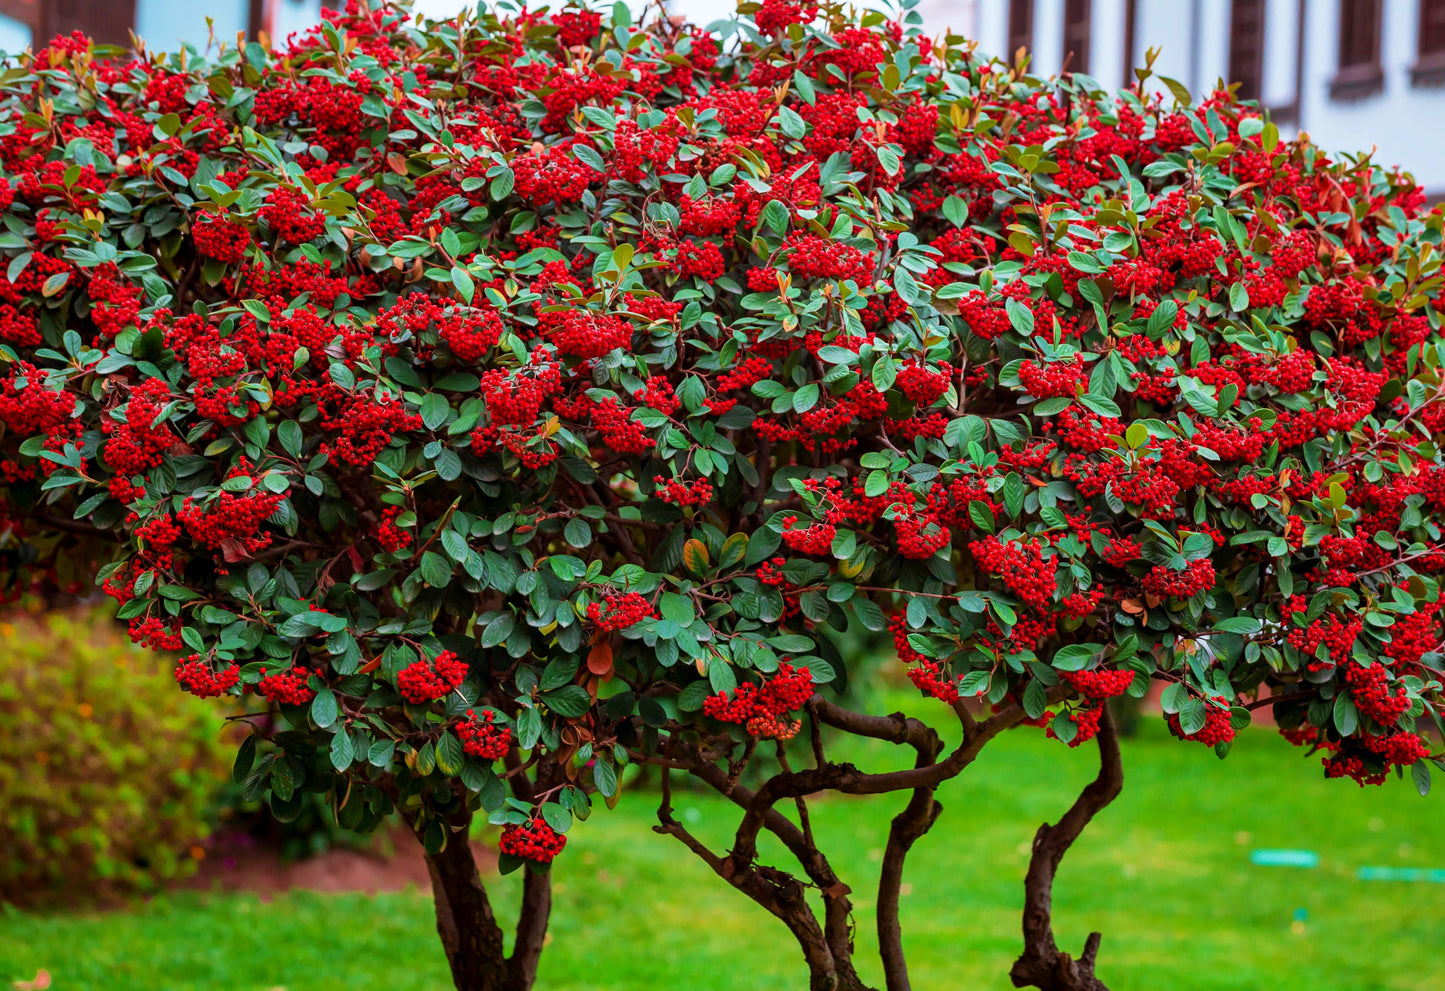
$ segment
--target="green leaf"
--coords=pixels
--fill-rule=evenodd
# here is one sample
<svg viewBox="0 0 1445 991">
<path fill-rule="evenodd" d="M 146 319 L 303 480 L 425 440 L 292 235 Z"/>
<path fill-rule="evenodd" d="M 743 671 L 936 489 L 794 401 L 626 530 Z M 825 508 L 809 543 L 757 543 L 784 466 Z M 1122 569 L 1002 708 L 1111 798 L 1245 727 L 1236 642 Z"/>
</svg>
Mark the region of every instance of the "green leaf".
<svg viewBox="0 0 1445 991">
<path fill-rule="evenodd" d="M 1177 714 L 1189 699 L 1188 688 L 1181 682 L 1176 682 L 1167 686 L 1160 695 L 1161 710 L 1167 714 Z"/>
<path fill-rule="evenodd" d="M 664 593 L 659 599 L 659 611 L 663 619 L 672 621 L 682 627 L 689 627 L 696 618 L 692 598 L 674 593 Z"/>
<path fill-rule="evenodd" d="M 577 685 L 569 685 L 554 691 L 542 693 L 539 698 L 552 712 L 565 718 L 576 718 L 586 713 L 591 705 L 591 699 L 586 690 Z"/>
<path fill-rule="evenodd" d="M 326 729 L 334 724 L 339 714 L 338 702 L 332 690 L 328 687 L 320 690 L 313 699 L 310 708 L 311 717 L 319 728 Z"/>
<path fill-rule="evenodd" d="M 475 292 L 474 282 L 470 274 L 464 267 L 454 266 L 451 270 L 450 275 L 451 281 L 464 301 L 469 304 L 471 303 Z"/>
<path fill-rule="evenodd" d="M 455 530 L 448 529 L 442 532 L 440 539 L 443 548 L 451 559 L 459 564 L 464 563 L 470 555 L 470 550 L 466 538 Z"/>
<path fill-rule="evenodd" d="M 354 745 L 350 733 L 343 729 L 333 735 L 330 748 L 330 759 L 333 767 L 339 772 L 344 772 L 349 768 L 355 757 Z"/>
<path fill-rule="evenodd" d="M 1036 719 L 1044 713 L 1047 703 L 1046 690 L 1040 681 L 1036 679 L 1031 679 L 1024 692 L 1022 700 L 1023 707 L 1029 718 Z"/>
<path fill-rule="evenodd" d="M 515 615 L 509 612 L 503 612 L 499 616 L 484 624 L 480 641 L 481 646 L 488 648 L 497 646 L 506 641 L 514 629 L 515 623 Z"/>
<path fill-rule="evenodd" d="M 579 517 L 569 520 L 564 529 L 564 538 L 569 545 L 579 549 L 587 547 L 592 541 L 592 530 L 586 521 Z"/>
<path fill-rule="evenodd" d="M 887 618 L 882 609 L 870 599 L 858 596 L 851 599 L 851 608 L 865 628 L 877 632 L 887 628 Z"/>
<path fill-rule="evenodd" d="M 889 175 L 897 175 L 901 169 L 901 158 L 895 146 L 891 145 L 881 145 L 876 148 L 876 154 L 880 164 Z"/>
<path fill-rule="evenodd" d="M 958 687 L 959 694 L 966 697 L 978 696 L 987 691 L 991 680 L 991 670 L 975 670 L 966 673 L 960 681 Z"/>
<path fill-rule="evenodd" d="M 1055 652 L 1050 665 L 1058 670 L 1067 671 L 1077 671 L 1084 670 L 1099 653 L 1101 648 L 1094 644 L 1069 644 L 1061 647 Z"/>
<path fill-rule="evenodd" d="M 729 536 L 723 545 L 719 558 L 718 566 L 720 570 L 725 570 L 734 566 L 745 559 L 748 543 L 748 535 L 741 533 L 736 533 Z"/>
<path fill-rule="evenodd" d="M 1424 760 L 1418 760 L 1410 766 L 1413 783 L 1422 797 L 1428 795 L 1431 787 L 1431 773 L 1428 762 Z"/>
<path fill-rule="evenodd" d="M 1342 693 L 1336 697 L 1332 712 L 1334 723 L 1341 735 L 1347 737 L 1352 736 L 1358 728 L 1359 724 L 1358 711 L 1351 696 L 1346 693 Z"/>
<path fill-rule="evenodd" d="M 449 584 L 452 576 L 452 567 L 441 555 L 429 550 L 422 555 L 420 566 L 420 572 L 425 582 L 433 588 L 442 588 Z"/>
<path fill-rule="evenodd" d="M 616 771 L 609 760 L 597 759 L 593 765 L 593 779 L 598 792 L 605 798 L 610 798 L 617 793 L 617 776 Z"/>
<path fill-rule="evenodd" d="M 240 746 L 233 767 L 232 778 L 235 783 L 240 783 L 244 781 L 253 766 L 257 748 L 257 737 L 249 734 Z"/>
<path fill-rule="evenodd" d="M 945 217 L 956 227 L 963 227 L 967 221 L 969 212 L 967 202 L 958 196 L 950 195 L 944 200 L 942 211 Z"/>
<path fill-rule="evenodd" d="M 1078 397 L 1079 402 L 1092 411 L 1102 416 L 1116 418 L 1120 416 L 1121 412 L 1119 407 L 1112 399 L 1097 395 L 1086 393 Z"/>
<path fill-rule="evenodd" d="M 464 764 L 465 758 L 462 743 L 456 735 L 450 732 L 444 732 L 437 742 L 435 750 L 437 768 L 444 774 L 450 777 L 460 774 Z"/>
<path fill-rule="evenodd" d="M 1203 700 L 1196 697 L 1190 697 L 1179 710 L 1178 716 L 1182 733 L 1187 736 L 1199 732 L 1205 725 L 1207 721 L 1207 711 L 1206 704 Z"/>
<path fill-rule="evenodd" d="M 429 393 L 422 400 L 420 406 L 420 413 L 424 424 L 428 429 L 435 430 L 444 424 L 450 412 L 450 407 L 446 398 L 436 393 Z"/>
</svg>

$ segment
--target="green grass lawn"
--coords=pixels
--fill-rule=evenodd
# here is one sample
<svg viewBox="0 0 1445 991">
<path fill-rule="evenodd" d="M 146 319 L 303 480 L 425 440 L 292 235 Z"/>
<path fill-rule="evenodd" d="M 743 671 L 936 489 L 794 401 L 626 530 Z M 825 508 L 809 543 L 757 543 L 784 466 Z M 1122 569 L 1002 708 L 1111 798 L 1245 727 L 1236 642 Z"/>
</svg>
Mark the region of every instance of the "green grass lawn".
<svg viewBox="0 0 1445 991">
<path fill-rule="evenodd" d="M 1117 991 L 1356 991 L 1442 988 L 1445 979 L 1445 884 L 1357 881 L 1358 866 L 1445 867 L 1445 822 L 1437 795 L 1422 800 L 1407 781 L 1367 790 L 1322 779 L 1318 765 L 1266 730 L 1246 732 L 1226 762 L 1195 745 L 1172 742 L 1157 721 L 1147 720 L 1141 737 L 1125 742 L 1125 793 L 1093 823 L 1065 861 L 1056 889 L 1055 920 L 1061 946 L 1077 953 L 1091 928 L 1105 933 L 1099 973 Z M 417 991 L 450 987 L 425 893 L 363 897 L 298 893 L 264 904 L 252 896 L 168 895 L 133 911 L 66 915 L 0 914 L 0 986 L 48 968 L 56 989 L 253 991 L 345 988 L 349 991 Z M 673 839 L 650 833 L 656 795 L 639 789 L 574 829 L 555 873 L 557 900 L 539 986 L 546 991 L 792 991 L 807 985 L 795 946 L 776 921 L 712 876 Z M 940 793 L 947 810 L 910 858 L 903 918 L 916 989 L 1003 989 L 1018 945 L 1018 916 L 1028 843 L 1039 821 L 1059 815 L 1094 770 L 1092 747 L 1070 751 L 1036 731 L 1019 730 L 994 743 L 974 767 Z M 832 800 L 815 805 L 814 824 L 837 869 L 855 891 L 861 951 L 871 947 L 872 893 L 893 798 Z M 724 804 L 702 794 L 677 795 L 677 813 L 720 850 L 735 821 Z M 1257 847 L 1307 848 L 1320 853 L 1319 869 L 1255 868 L 1247 857 Z M 503 914 L 510 916 L 519 885 L 514 875 L 490 885 Z M 876 766 L 892 754 L 881 744 L 848 755 Z M 881 979 L 875 962 L 863 960 L 864 976 Z"/>
</svg>

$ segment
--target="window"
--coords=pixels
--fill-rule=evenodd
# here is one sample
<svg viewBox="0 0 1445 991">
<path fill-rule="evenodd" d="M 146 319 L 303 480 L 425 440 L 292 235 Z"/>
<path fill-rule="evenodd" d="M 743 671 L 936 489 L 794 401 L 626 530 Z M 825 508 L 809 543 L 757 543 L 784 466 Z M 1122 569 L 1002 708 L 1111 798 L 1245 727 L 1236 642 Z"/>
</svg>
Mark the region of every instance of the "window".
<svg viewBox="0 0 1445 991">
<path fill-rule="evenodd" d="M 1063 34 L 1063 65 L 1070 71 L 1088 73 L 1089 67 L 1091 4 L 1090 0 L 1065 0 Z"/>
<path fill-rule="evenodd" d="M 1419 8 L 1417 60 L 1411 71 L 1411 81 L 1413 86 L 1436 86 L 1445 85 L 1445 0 L 1420 0 Z"/>
<path fill-rule="evenodd" d="M 1239 84 L 1238 95 L 1241 99 L 1260 100 L 1262 95 L 1265 12 L 1265 0 L 1232 0 L 1230 25 L 1229 82 Z"/>
<path fill-rule="evenodd" d="M 129 45 L 130 33 L 135 24 L 135 0 L 32 0 L 19 6 L 33 8 L 34 12 L 29 22 L 33 29 L 33 40 L 37 48 L 57 36 L 80 28 L 100 43 Z"/>
<path fill-rule="evenodd" d="M 1337 73 L 1329 88 L 1331 97 L 1337 99 L 1358 99 L 1382 91 L 1384 80 L 1381 62 L 1382 15 L 1383 0 L 1341 0 L 1339 7 L 1339 41 Z"/>
<path fill-rule="evenodd" d="M 1009 11 L 1007 57 L 1012 61 L 1020 48 L 1032 49 L 1033 21 L 1033 0 L 1010 0 Z"/>
</svg>

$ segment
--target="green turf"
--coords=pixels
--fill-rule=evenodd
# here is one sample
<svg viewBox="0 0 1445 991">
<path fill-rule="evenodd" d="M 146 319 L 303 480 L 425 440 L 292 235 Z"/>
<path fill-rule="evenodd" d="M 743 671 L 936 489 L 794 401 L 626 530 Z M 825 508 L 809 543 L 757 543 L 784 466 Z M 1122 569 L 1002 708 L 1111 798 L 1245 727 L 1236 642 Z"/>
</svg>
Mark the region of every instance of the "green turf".
<svg viewBox="0 0 1445 991">
<path fill-rule="evenodd" d="M 1445 884 L 1356 881 L 1358 866 L 1445 867 L 1445 822 L 1437 795 L 1421 800 L 1407 781 L 1372 790 L 1320 779 L 1319 769 L 1271 733 L 1251 730 L 1223 763 L 1198 746 L 1175 743 L 1154 723 L 1125 745 L 1126 789 L 1067 857 L 1056 890 L 1056 922 L 1062 946 L 1077 952 L 1090 928 L 1105 933 L 1099 973 L 1118 991 L 1362 991 L 1445 987 Z M 56 989 L 256 991 L 343 988 L 353 991 L 417 991 L 449 987 L 425 895 L 331 896 L 297 893 L 265 904 L 250 896 L 171 895 L 128 913 L 0 916 L 0 987 L 47 967 Z M 556 871 L 557 903 L 539 987 L 548 991 L 792 991 L 807 985 L 797 951 L 777 922 L 707 873 L 675 840 L 650 833 L 655 794 L 634 790 L 613 813 L 602 809 L 575 829 Z M 1018 942 L 1018 909 L 1028 841 L 1040 820 L 1058 815 L 1093 770 L 1093 750 L 1071 751 L 1024 729 L 996 741 L 975 766 L 941 793 L 947 811 L 910 857 L 903 917 L 916 989 L 1002 989 Z M 814 824 L 839 873 L 854 887 L 863 975 L 878 981 L 879 969 L 869 957 L 872 890 L 893 798 L 832 800 L 815 805 Z M 719 801 L 686 792 L 677 799 L 678 814 L 720 850 L 734 819 Z M 1253 867 L 1247 857 L 1255 847 L 1308 848 L 1320 853 L 1318 870 Z M 517 879 L 504 877 L 491 885 L 503 915 L 511 915 Z M 880 744 L 849 755 L 877 765 L 890 754 Z"/>
</svg>

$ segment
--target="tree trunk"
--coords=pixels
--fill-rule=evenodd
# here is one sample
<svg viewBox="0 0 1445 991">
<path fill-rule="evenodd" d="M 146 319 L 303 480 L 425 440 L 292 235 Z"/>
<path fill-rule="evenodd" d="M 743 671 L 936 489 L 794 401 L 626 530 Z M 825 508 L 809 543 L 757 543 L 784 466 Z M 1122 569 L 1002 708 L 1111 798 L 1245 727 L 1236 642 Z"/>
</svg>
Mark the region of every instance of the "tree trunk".
<svg viewBox="0 0 1445 991">
<path fill-rule="evenodd" d="M 1097 738 L 1100 757 L 1100 773 L 1083 791 L 1056 825 L 1042 824 L 1035 837 L 1025 884 L 1025 901 L 1022 925 L 1025 948 L 1010 970 L 1010 977 L 1015 987 L 1034 987 L 1047 991 L 1109 991 L 1106 985 L 1094 974 L 1101 934 L 1091 932 L 1079 959 L 1058 949 L 1052 927 L 1052 888 L 1061 859 L 1094 815 L 1115 799 L 1122 789 L 1123 777 L 1119 747 L 1111 710 L 1105 705 Z"/>
<path fill-rule="evenodd" d="M 438 933 L 445 951 L 457 991 L 512 991 L 511 973 L 504 951 L 503 933 L 497 922 L 480 877 L 470 845 L 467 830 L 450 834 L 444 851 L 426 856 L 433 889 Z"/>
</svg>

